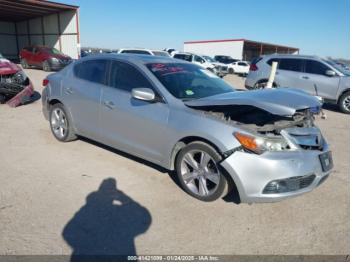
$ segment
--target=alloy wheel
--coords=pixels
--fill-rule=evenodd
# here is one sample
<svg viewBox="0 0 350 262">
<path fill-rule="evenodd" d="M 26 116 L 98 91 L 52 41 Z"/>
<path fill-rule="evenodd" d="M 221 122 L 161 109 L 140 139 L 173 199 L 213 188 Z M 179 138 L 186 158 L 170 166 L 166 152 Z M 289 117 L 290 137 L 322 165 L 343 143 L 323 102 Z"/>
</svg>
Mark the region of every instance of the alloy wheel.
<svg viewBox="0 0 350 262">
<path fill-rule="evenodd" d="M 62 139 L 66 136 L 68 129 L 67 119 L 65 114 L 63 110 L 59 108 L 55 108 L 52 112 L 51 117 L 51 126 L 54 133 L 57 138 Z"/>
<path fill-rule="evenodd" d="M 346 97 L 345 97 L 343 101 L 343 107 L 348 111 L 350 111 L 350 95 Z"/>
<path fill-rule="evenodd" d="M 208 196 L 214 193 L 219 185 L 220 179 L 220 173 L 216 164 L 213 158 L 207 153 L 203 151 L 197 150 L 193 150 L 186 153 L 181 161 L 181 173 L 184 183 L 189 190 L 195 194 L 199 196 Z"/>
</svg>

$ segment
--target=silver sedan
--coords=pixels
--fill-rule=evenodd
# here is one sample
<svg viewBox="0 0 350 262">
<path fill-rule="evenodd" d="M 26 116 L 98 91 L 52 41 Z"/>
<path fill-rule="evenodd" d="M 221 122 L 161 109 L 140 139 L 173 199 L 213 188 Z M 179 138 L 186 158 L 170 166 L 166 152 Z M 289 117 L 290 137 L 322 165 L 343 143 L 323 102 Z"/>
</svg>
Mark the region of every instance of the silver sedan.
<svg viewBox="0 0 350 262">
<path fill-rule="evenodd" d="M 292 89 L 279 89 L 248 91 L 237 91 L 220 78 L 199 66 L 170 58 L 136 55 L 111 54 L 86 57 L 75 62 L 59 72 L 50 75 L 43 81 L 44 87 L 42 98 L 44 115 L 49 122 L 53 134 L 59 141 L 66 142 L 84 136 L 149 161 L 170 170 L 175 170 L 180 183 L 185 191 L 192 196 L 203 201 L 213 201 L 232 191 L 239 195 L 241 202 L 267 202 L 279 200 L 308 192 L 320 185 L 329 175 L 333 166 L 331 154 L 326 141 L 314 123 L 314 115 L 318 113 L 321 105 L 317 99 L 300 91 Z"/>
</svg>

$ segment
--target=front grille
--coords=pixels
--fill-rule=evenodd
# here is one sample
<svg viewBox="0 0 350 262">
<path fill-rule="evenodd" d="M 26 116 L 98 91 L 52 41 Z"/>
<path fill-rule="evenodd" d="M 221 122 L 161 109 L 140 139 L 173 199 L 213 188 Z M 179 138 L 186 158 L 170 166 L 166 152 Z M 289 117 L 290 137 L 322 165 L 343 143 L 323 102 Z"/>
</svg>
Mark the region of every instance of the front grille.
<svg viewBox="0 0 350 262">
<path fill-rule="evenodd" d="M 305 150 L 323 150 L 324 144 L 324 140 L 318 128 L 291 128 L 283 130 L 286 131 L 288 136 L 292 141 L 292 142 L 300 147 Z"/>
<path fill-rule="evenodd" d="M 275 180 L 268 183 L 265 187 L 263 191 L 263 194 L 268 194 L 285 193 L 294 191 L 302 189 L 307 187 L 311 185 L 315 179 L 316 177 L 314 174 L 312 175 L 304 176 L 300 176 L 288 178 L 287 179 Z"/>
</svg>

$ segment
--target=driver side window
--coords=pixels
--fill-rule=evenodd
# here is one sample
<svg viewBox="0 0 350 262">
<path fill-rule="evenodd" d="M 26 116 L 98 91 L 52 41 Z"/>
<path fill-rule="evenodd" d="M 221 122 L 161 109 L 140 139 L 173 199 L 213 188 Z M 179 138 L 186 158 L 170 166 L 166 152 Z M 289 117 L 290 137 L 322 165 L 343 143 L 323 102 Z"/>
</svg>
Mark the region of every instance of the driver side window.
<svg viewBox="0 0 350 262">
<path fill-rule="evenodd" d="M 129 92 L 134 88 L 149 88 L 153 90 L 152 86 L 150 83 L 137 69 L 130 65 L 122 62 L 117 61 L 113 61 L 111 64 L 109 86 L 122 90 Z"/>
<path fill-rule="evenodd" d="M 322 63 L 318 62 L 319 61 L 310 60 L 306 60 L 305 68 L 305 72 L 311 74 L 325 75 L 327 70 L 330 70 L 330 68 Z"/>
<path fill-rule="evenodd" d="M 195 55 L 194 60 L 195 62 L 204 63 L 205 62 L 204 59 L 200 58 L 202 57 L 196 56 Z"/>
</svg>

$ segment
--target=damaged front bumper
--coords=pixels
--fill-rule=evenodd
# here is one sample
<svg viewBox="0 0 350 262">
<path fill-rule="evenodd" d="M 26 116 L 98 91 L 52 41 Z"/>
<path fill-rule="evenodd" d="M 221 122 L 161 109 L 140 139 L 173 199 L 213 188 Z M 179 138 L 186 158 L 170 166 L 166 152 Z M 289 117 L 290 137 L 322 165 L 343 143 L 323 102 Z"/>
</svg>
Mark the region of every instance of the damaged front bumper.
<svg viewBox="0 0 350 262">
<path fill-rule="evenodd" d="M 32 100 L 31 99 L 31 98 L 34 93 L 34 89 L 32 83 L 29 83 L 25 88 L 16 95 L 5 103 L 11 107 L 16 107 L 22 104 L 24 104 Z"/>
<path fill-rule="evenodd" d="M 229 173 L 236 185 L 242 203 L 266 202 L 274 202 L 303 194 L 311 191 L 325 181 L 329 175 L 333 167 L 332 155 L 326 142 L 322 139 L 322 145 L 318 149 L 302 146 L 295 150 L 277 151 L 272 152 L 268 151 L 260 155 L 243 151 L 236 151 L 221 162 L 221 166 Z M 298 141 L 305 143 L 305 137 L 302 141 L 300 136 Z"/>
</svg>

